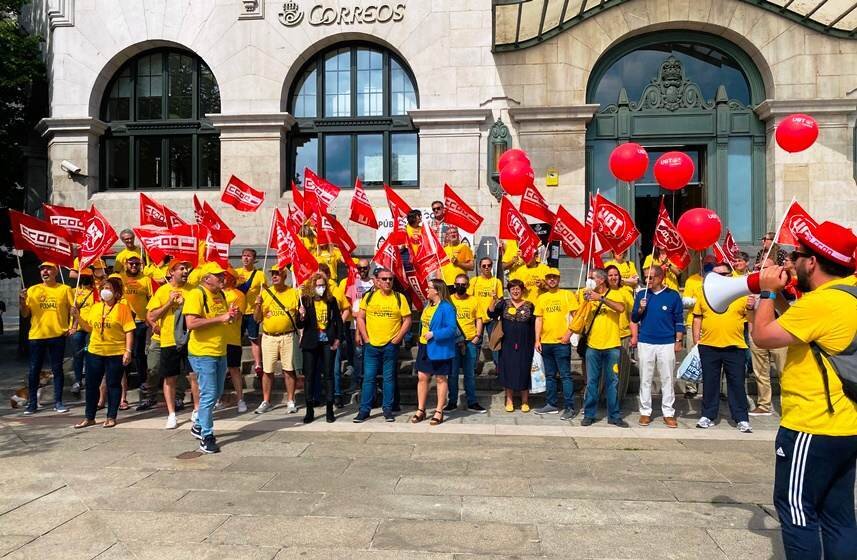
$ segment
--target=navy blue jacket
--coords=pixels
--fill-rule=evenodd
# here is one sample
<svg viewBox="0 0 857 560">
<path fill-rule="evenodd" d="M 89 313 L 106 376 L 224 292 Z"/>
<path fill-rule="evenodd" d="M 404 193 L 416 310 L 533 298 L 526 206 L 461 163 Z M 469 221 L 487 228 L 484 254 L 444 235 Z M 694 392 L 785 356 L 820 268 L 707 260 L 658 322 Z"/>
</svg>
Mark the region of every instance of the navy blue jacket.
<svg viewBox="0 0 857 560">
<path fill-rule="evenodd" d="M 685 333 L 684 316 L 683 306 L 681 297 L 677 291 L 665 287 L 660 293 L 656 294 L 650 290 L 637 291 L 631 315 L 631 321 L 639 324 L 638 342 L 650 344 L 674 344 L 676 333 Z M 645 294 L 647 301 L 647 307 L 640 313 L 640 302 Z"/>
</svg>

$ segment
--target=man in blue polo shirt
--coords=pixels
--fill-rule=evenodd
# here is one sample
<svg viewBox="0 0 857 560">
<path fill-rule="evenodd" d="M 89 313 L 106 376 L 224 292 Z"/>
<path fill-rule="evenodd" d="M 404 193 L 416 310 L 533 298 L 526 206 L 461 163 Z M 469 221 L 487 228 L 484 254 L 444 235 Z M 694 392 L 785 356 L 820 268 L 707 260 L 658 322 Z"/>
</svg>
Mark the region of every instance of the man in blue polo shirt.
<svg viewBox="0 0 857 560">
<path fill-rule="evenodd" d="M 677 427 L 673 405 L 675 398 L 673 372 L 675 368 L 676 353 L 680 351 L 685 330 L 682 300 L 678 292 L 670 288 L 664 286 L 664 270 L 660 267 L 651 267 L 646 270 L 647 289 L 637 293 L 631 315 L 631 321 L 639 324 L 637 341 L 633 336 L 630 344 L 638 346 L 638 357 L 640 372 L 640 388 L 639 392 L 640 408 L 639 425 L 646 426 L 650 425 L 652 412 L 651 393 L 652 382 L 656 369 L 659 376 L 662 394 L 662 410 L 664 423 L 671 428 Z"/>
</svg>

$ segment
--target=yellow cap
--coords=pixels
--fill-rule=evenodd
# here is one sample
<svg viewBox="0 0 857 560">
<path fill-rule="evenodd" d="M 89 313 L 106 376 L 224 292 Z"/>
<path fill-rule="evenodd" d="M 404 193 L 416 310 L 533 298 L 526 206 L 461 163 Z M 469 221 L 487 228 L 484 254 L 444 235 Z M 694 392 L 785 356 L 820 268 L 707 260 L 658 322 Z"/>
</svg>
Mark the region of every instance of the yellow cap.
<svg viewBox="0 0 857 560">
<path fill-rule="evenodd" d="M 559 269 L 555 268 L 549 268 L 545 274 L 546 278 L 548 276 L 555 276 L 560 277 L 560 273 Z"/>
<path fill-rule="evenodd" d="M 189 268 L 192 264 L 191 262 L 187 260 L 178 259 L 174 259 L 169 263 L 168 270 L 171 271 L 177 266 L 181 264 L 186 264 Z"/>
<path fill-rule="evenodd" d="M 107 268 L 105 262 L 101 259 L 99 258 L 91 264 L 90 265 L 91 268 L 100 269 L 105 269 Z"/>
<path fill-rule="evenodd" d="M 279 268 L 278 264 L 275 264 L 271 266 L 269 270 L 271 272 L 279 272 L 280 269 Z"/>
<path fill-rule="evenodd" d="M 213 275 L 221 274 L 227 272 L 217 262 L 211 262 L 206 264 L 204 271 L 204 274 L 215 274 Z"/>
<path fill-rule="evenodd" d="M 58 268 L 57 264 L 53 262 L 47 261 L 43 261 L 39 266 L 39 268 L 48 267 Z"/>
</svg>

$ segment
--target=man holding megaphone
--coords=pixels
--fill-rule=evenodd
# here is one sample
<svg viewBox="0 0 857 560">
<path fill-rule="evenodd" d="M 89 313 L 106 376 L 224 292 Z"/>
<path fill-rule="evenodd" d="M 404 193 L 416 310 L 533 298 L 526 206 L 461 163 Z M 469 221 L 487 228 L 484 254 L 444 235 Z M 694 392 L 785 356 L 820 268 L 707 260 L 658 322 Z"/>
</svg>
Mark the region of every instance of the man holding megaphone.
<svg viewBox="0 0 857 560">
<path fill-rule="evenodd" d="M 850 229 L 831 222 L 824 222 L 797 232 L 799 244 L 791 255 L 797 277 L 797 288 L 805 293 L 776 320 L 773 306 L 790 279 L 781 265 L 763 268 L 759 277 L 760 303 L 753 319 L 752 338 L 759 348 L 789 347 L 781 378 L 782 418 L 775 444 L 776 461 L 774 501 L 780 520 L 786 557 L 790 559 L 857 559 L 857 523 L 855 519 L 855 467 L 857 463 L 857 309 L 857 292 L 854 275 L 857 238 Z"/>
</svg>

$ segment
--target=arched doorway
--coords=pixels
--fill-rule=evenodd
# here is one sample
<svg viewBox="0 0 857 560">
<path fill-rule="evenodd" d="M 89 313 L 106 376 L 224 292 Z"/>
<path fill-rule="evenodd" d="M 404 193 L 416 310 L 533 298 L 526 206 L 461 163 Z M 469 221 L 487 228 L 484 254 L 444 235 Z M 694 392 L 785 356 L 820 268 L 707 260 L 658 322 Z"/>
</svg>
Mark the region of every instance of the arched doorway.
<svg viewBox="0 0 857 560">
<path fill-rule="evenodd" d="M 686 209 L 705 206 L 715 210 L 738 242 L 747 245 L 754 243 L 767 227 L 765 213 L 765 127 L 752 110 L 766 98 L 762 78 L 749 56 L 735 45 L 719 37 L 701 32 L 669 31 L 645 35 L 626 41 L 604 54 L 594 68 L 587 89 L 587 102 L 601 105 L 587 129 L 587 191 L 597 190 L 630 210 L 641 232 L 641 249 L 644 255 L 651 250 L 652 236 L 660 195 L 666 195 L 666 204 L 674 220 Z M 696 172 L 689 186 L 676 193 L 662 190 L 653 178 L 652 166 L 660 155 L 669 150 L 683 150 L 695 161 Z M 609 171 L 608 158 L 615 146 L 628 141 L 639 142 L 649 151 L 650 166 L 645 177 L 632 185 L 617 181 Z"/>
</svg>

